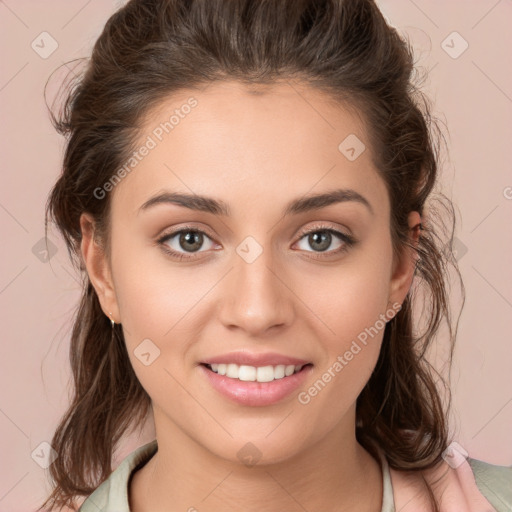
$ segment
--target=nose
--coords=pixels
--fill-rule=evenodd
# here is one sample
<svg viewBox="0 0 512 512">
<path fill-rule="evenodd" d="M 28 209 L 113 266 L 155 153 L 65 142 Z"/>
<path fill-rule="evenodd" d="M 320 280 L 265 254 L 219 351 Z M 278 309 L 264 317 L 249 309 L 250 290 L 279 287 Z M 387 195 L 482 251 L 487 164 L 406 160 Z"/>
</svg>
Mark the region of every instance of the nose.
<svg viewBox="0 0 512 512">
<path fill-rule="evenodd" d="M 234 260 L 234 267 L 224 281 L 219 309 L 220 320 L 226 328 L 231 329 L 237 328 L 252 336 L 264 336 L 267 332 L 279 327 L 283 328 L 291 323 L 294 314 L 293 301 L 293 295 L 283 273 L 273 268 L 272 263 L 271 251 L 263 251 L 257 259 L 249 263 L 235 253 Z"/>
</svg>

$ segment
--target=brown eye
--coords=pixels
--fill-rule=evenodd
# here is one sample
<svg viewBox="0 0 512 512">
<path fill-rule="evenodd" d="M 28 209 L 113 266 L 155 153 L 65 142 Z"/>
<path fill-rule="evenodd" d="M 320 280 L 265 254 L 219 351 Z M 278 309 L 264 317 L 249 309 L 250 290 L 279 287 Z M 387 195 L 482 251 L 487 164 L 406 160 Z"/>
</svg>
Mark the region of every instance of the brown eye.
<svg viewBox="0 0 512 512">
<path fill-rule="evenodd" d="M 188 251 L 196 252 L 202 246 L 203 242 L 203 236 L 201 232 L 193 231 L 182 231 L 178 233 L 178 245 Z"/>
<path fill-rule="evenodd" d="M 326 226 L 318 226 L 301 234 L 300 242 L 304 239 L 305 245 L 310 247 L 314 250 L 310 251 L 305 247 L 300 247 L 307 252 L 320 253 L 326 253 L 326 255 L 332 255 L 341 253 L 347 250 L 357 242 L 352 236 Z M 337 247 L 332 250 L 328 250 L 336 239 L 340 240 L 341 242 Z"/>
<path fill-rule="evenodd" d="M 191 254 L 199 252 L 206 252 L 198 250 L 204 245 L 206 239 L 211 240 L 209 236 L 202 231 L 195 228 L 183 228 L 164 235 L 158 240 L 158 242 L 168 254 L 180 260 L 191 258 L 187 253 Z"/>
</svg>

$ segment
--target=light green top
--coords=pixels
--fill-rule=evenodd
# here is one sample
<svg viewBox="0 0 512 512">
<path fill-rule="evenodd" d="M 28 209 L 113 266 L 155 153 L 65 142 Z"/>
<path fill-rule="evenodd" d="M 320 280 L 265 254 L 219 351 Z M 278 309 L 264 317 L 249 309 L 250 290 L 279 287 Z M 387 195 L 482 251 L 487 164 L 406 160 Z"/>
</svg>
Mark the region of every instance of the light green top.
<svg viewBox="0 0 512 512">
<path fill-rule="evenodd" d="M 126 457 L 121 463 L 111 474 L 83 503 L 78 512 L 130 512 L 128 497 L 128 493 L 130 476 L 144 465 L 157 451 L 157 440 L 152 441 L 138 448 Z M 512 512 L 512 467 L 499 466 L 490 464 L 474 459 L 468 459 L 474 474 L 477 485 L 480 491 L 496 510 L 498 512 Z M 383 480 L 383 500 L 381 512 L 395 512 L 392 484 L 388 464 L 385 457 L 381 457 Z"/>
</svg>

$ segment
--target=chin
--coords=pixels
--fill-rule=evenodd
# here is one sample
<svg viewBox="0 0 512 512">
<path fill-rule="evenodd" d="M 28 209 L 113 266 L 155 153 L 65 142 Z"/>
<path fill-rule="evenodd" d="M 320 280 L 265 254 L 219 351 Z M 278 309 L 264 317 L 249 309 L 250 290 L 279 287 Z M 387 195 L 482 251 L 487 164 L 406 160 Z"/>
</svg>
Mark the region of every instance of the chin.
<svg viewBox="0 0 512 512">
<path fill-rule="evenodd" d="M 276 432 L 272 433 L 267 437 L 266 433 L 262 434 L 261 432 L 251 435 L 246 431 L 243 436 L 237 436 L 233 433 L 234 439 L 230 439 L 225 444 L 212 446 L 210 450 L 212 453 L 232 463 L 237 463 L 243 466 L 249 467 L 271 465 L 281 463 L 289 460 L 293 458 L 298 454 L 299 446 L 301 440 L 288 436 L 285 439 Z M 208 449 L 208 445 L 204 446 Z"/>
</svg>

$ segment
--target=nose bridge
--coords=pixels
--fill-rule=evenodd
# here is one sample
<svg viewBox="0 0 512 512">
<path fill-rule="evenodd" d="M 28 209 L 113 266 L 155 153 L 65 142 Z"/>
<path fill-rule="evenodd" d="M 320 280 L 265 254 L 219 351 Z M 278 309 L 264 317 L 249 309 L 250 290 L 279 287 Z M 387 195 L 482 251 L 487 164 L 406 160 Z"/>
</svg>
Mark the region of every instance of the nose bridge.
<svg viewBox="0 0 512 512">
<path fill-rule="evenodd" d="M 234 266 L 228 277 L 222 299 L 220 316 L 223 323 L 227 326 L 237 326 L 253 334 L 263 331 L 274 326 L 283 324 L 290 321 L 292 309 L 288 289 L 282 282 L 282 277 L 275 269 L 275 260 L 270 247 L 263 247 L 253 239 L 247 237 L 236 249 L 233 262 Z"/>
</svg>

